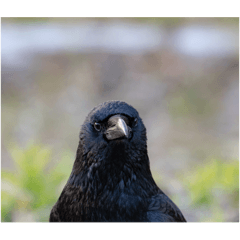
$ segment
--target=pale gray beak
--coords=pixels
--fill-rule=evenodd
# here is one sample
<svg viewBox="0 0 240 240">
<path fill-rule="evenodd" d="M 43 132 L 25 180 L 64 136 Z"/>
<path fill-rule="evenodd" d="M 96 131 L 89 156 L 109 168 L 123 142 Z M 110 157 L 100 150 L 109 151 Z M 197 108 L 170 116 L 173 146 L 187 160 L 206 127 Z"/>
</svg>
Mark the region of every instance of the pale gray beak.
<svg viewBox="0 0 240 240">
<path fill-rule="evenodd" d="M 129 138 L 129 129 L 126 123 L 123 118 L 119 115 L 113 115 L 108 121 L 108 123 L 110 127 L 106 130 L 105 134 L 107 139 L 110 140 L 112 140 L 120 138 Z"/>
</svg>

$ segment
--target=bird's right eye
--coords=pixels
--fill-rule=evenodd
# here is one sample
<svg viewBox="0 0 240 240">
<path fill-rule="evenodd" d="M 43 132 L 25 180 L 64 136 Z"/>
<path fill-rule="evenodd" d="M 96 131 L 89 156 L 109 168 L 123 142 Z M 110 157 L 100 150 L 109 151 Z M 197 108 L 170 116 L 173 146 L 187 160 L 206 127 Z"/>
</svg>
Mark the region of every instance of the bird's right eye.
<svg viewBox="0 0 240 240">
<path fill-rule="evenodd" d="M 137 126 L 138 120 L 136 117 L 133 122 L 133 127 Z"/>
<path fill-rule="evenodd" d="M 94 128 L 98 131 L 102 130 L 101 129 L 101 124 L 96 122 L 94 124 Z"/>
</svg>

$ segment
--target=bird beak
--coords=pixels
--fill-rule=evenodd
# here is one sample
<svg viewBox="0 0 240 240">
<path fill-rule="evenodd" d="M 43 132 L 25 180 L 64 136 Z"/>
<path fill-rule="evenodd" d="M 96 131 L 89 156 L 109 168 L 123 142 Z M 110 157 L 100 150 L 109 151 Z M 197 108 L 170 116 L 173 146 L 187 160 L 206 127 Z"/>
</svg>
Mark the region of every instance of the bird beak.
<svg viewBox="0 0 240 240">
<path fill-rule="evenodd" d="M 119 115 L 114 115 L 116 116 L 112 116 L 108 121 L 108 123 L 110 127 L 106 130 L 105 134 L 107 139 L 110 140 L 112 140 L 120 138 L 129 138 L 129 129 L 126 123 L 123 118 Z"/>
</svg>

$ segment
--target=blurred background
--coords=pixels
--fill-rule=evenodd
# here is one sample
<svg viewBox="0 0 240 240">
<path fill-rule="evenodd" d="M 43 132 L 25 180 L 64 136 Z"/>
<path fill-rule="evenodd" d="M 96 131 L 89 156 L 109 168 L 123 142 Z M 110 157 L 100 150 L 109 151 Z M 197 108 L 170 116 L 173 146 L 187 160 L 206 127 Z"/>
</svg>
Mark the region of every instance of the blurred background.
<svg viewBox="0 0 240 240">
<path fill-rule="evenodd" d="M 239 161 L 238 156 L 239 134 L 239 18 L 1 18 L 1 25 L 2 132 L 1 191 L 1 220 L 8 222 L 47 222 L 52 207 L 57 200 L 70 174 L 78 144 L 78 137 L 81 125 L 92 108 L 102 102 L 109 100 L 123 100 L 137 109 L 147 128 L 149 158 L 154 179 L 162 190 L 177 204 L 189 222 L 239 222 Z"/>
</svg>

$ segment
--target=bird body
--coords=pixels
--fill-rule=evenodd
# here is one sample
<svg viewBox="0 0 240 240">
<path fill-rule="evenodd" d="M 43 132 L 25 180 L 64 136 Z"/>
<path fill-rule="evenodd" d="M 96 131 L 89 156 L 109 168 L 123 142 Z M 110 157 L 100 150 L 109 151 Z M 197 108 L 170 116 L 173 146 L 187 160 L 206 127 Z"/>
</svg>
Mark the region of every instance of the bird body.
<svg viewBox="0 0 240 240">
<path fill-rule="evenodd" d="M 71 174 L 58 200 L 51 211 L 50 218 L 50 222 L 140 222 L 182 222 L 186 221 L 178 207 L 162 192 L 156 184 L 152 176 L 147 151 L 147 145 L 146 130 L 144 125 L 136 110 L 128 104 L 118 101 L 110 101 L 99 105 L 90 112 L 82 126 L 76 157 Z"/>
</svg>

